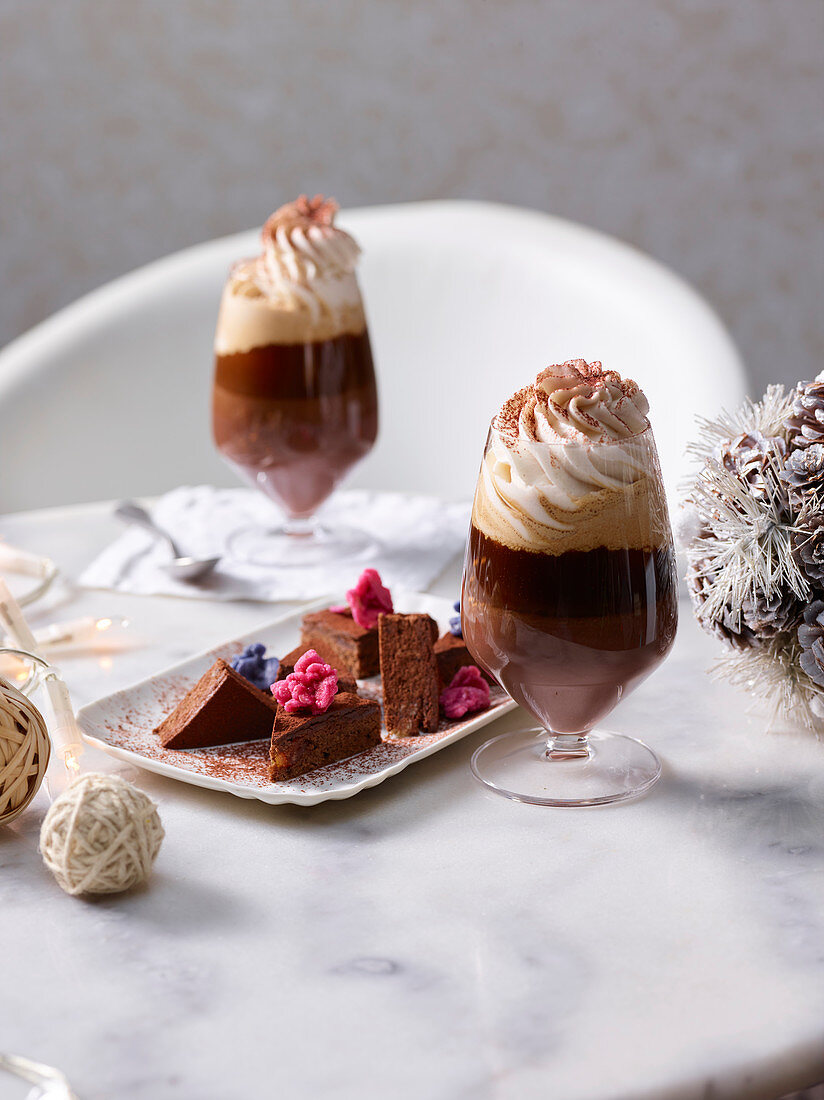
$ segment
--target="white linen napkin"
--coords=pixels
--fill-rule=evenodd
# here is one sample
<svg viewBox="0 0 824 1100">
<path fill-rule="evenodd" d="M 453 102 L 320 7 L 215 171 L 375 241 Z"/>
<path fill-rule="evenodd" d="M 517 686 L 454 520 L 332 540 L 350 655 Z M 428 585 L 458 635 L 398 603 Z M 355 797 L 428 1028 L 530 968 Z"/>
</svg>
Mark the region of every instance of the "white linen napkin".
<svg viewBox="0 0 824 1100">
<path fill-rule="evenodd" d="M 262 494 L 252 489 L 217 489 L 208 485 L 175 489 L 158 500 L 151 511 L 156 524 L 170 533 L 185 554 L 197 557 L 222 556 L 212 576 L 194 585 L 172 579 L 160 567 L 171 560 L 168 546 L 139 528 L 129 528 L 85 569 L 78 582 L 84 587 L 113 589 L 138 594 L 158 594 L 205 599 L 274 601 L 316 598 L 352 587 L 364 567 L 376 567 L 386 584 L 416 591 L 424 589 L 463 548 L 469 522 L 470 505 L 445 503 L 432 497 L 358 490 L 338 492 L 322 510 L 321 521 L 333 529 L 336 523 L 362 529 L 377 540 L 375 552 L 356 559 L 288 567 L 260 566 L 233 557 L 229 545 L 232 535 L 251 526 L 263 532 L 278 525 L 277 510 Z"/>
</svg>

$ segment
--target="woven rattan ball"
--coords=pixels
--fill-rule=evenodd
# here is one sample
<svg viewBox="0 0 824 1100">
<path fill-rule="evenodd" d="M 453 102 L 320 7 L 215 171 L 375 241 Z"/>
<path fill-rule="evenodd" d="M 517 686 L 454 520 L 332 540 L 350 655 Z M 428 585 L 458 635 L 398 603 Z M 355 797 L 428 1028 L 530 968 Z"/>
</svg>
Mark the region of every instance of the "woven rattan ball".
<svg viewBox="0 0 824 1100">
<path fill-rule="evenodd" d="M 155 804 L 141 791 L 120 777 L 91 773 L 80 776 L 55 800 L 44 818 L 40 835 L 40 849 L 44 860 L 62 888 L 71 895 L 117 893 L 142 883 L 148 879 L 164 833 Z"/>
<path fill-rule="evenodd" d="M 27 697 L 4 680 L 0 678 L 0 825 L 7 824 L 24 811 L 36 794 L 44 778 L 50 755 L 50 741 L 43 717 Z"/>
</svg>

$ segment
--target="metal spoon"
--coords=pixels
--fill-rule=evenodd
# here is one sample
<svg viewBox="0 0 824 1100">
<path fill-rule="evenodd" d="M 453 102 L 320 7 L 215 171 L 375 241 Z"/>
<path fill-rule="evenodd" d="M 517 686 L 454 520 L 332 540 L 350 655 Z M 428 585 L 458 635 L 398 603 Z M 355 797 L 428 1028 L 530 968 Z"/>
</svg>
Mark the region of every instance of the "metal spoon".
<svg viewBox="0 0 824 1100">
<path fill-rule="evenodd" d="M 172 537 L 165 531 L 156 525 L 146 510 L 133 501 L 123 501 L 116 507 L 114 515 L 125 523 L 140 526 L 154 535 L 163 539 L 169 546 L 173 555 L 173 560 L 162 567 L 166 573 L 175 579 L 185 581 L 194 581 L 203 578 L 212 572 L 219 561 L 219 557 L 199 558 L 183 555 Z"/>
</svg>

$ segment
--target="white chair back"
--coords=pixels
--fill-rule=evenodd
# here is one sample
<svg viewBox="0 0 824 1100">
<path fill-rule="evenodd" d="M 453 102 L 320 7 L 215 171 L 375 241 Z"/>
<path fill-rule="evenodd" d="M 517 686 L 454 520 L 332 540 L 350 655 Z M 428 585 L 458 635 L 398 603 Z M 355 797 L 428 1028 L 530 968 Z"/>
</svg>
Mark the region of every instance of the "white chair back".
<svg viewBox="0 0 824 1100">
<path fill-rule="evenodd" d="M 636 379 L 647 392 L 669 494 L 688 470 L 683 448 L 694 431 L 694 417 L 738 404 L 746 382 L 737 352 L 717 317 L 689 286 L 654 261 L 613 239 L 543 214 L 483 203 L 437 202 L 344 211 L 339 220 L 363 246 L 361 276 L 380 385 L 381 427 L 378 445 L 346 484 L 434 493 L 445 498 L 468 498 L 472 493 L 489 420 L 504 399 L 549 363 L 575 357 L 593 359 Z M 0 511 L 157 493 L 187 483 L 237 484 L 211 445 L 209 410 L 214 322 L 226 271 L 234 259 L 257 252 L 256 231 L 202 244 L 154 263 L 91 293 L 8 346 L 0 356 Z"/>
</svg>

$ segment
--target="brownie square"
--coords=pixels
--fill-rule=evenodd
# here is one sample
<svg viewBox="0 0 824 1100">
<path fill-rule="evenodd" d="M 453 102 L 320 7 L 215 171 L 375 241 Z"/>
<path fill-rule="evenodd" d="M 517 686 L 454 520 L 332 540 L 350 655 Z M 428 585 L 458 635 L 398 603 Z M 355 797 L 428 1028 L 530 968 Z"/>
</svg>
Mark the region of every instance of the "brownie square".
<svg viewBox="0 0 824 1100">
<path fill-rule="evenodd" d="M 153 731 L 159 736 L 164 747 L 178 749 L 205 747 L 260 739 L 269 736 L 277 704 L 271 694 L 262 692 L 237 673 L 225 660 L 219 659 L 200 679 L 175 708 Z"/>
<path fill-rule="evenodd" d="M 289 713 L 279 706 L 274 723 L 270 751 L 269 777 L 272 782 L 292 779 L 325 765 L 353 756 L 381 743 L 381 725 L 379 704 L 350 693 L 341 693 L 335 697 L 327 710 L 319 715 Z"/>
<path fill-rule="evenodd" d="M 488 673 L 479 666 L 469 651 L 462 637 L 447 632 L 435 642 L 434 651 L 442 686 L 448 686 L 459 669 L 471 665 L 476 665 L 486 680 L 492 685 L 496 682 Z"/>
<path fill-rule="evenodd" d="M 376 675 L 380 668 L 378 652 L 378 628 L 365 629 L 355 622 L 350 611 L 334 612 L 326 609 L 304 615 L 301 631 L 301 645 L 304 650 L 314 648 L 323 660 L 344 674 L 357 679 L 365 678 Z"/>
<path fill-rule="evenodd" d="M 433 647 L 437 634 L 437 625 L 430 616 L 423 614 L 390 614 L 381 616 L 378 624 L 381 672 L 383 685 L 385 726 L 393 734 L 410 735 L 422 731 L 435 732 L 439 723 L 439 675 Z"/>
<path fill-rule="evenodd" d="M 281 658 L 277 676 L 275 682 L 285 679 L 287 675 L 291 674 L 294 670 L 295 663 L 301 658 L 308 649 L 313 647 L 300 645 Z M 345 692 L 357 694 L 357 684 L 353 677 L 338 672 L 337 693 Z"/>
<path fill-rule="evenodd" d="M 299 645 L 280 658 L 278 671 L 275 682 L 285 679 L 287 675 L 291 674 L 294 670 L 295 663 L 306 651 L 307 647 Z"/>
</svg>

